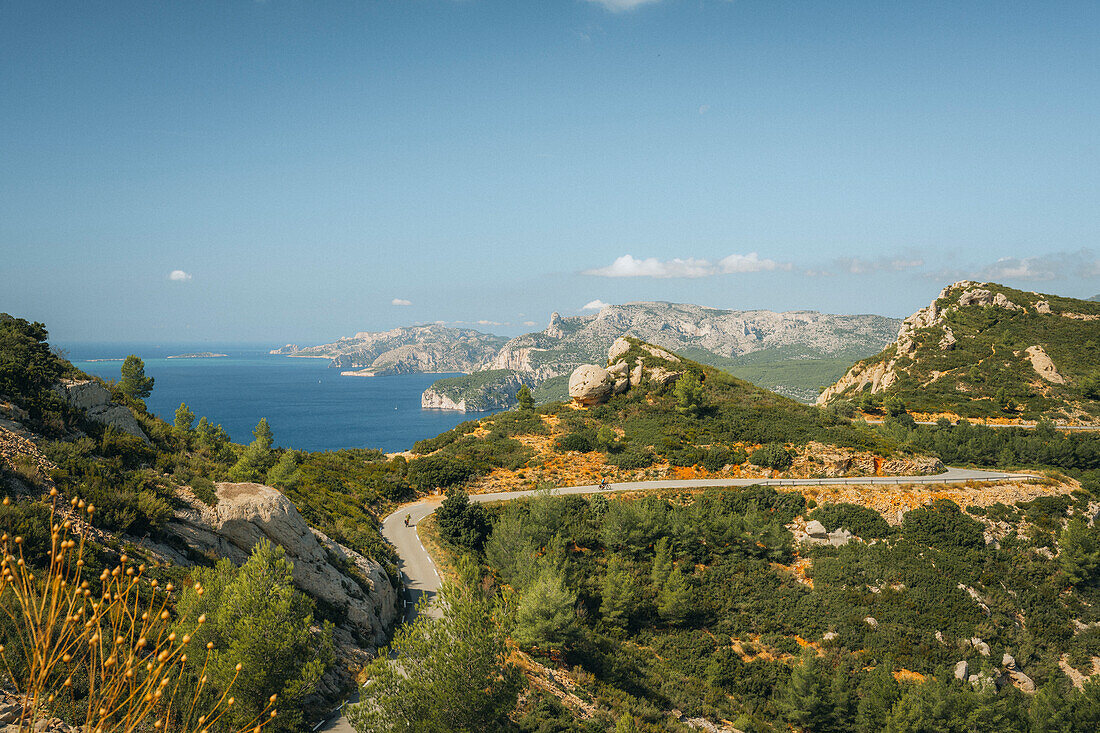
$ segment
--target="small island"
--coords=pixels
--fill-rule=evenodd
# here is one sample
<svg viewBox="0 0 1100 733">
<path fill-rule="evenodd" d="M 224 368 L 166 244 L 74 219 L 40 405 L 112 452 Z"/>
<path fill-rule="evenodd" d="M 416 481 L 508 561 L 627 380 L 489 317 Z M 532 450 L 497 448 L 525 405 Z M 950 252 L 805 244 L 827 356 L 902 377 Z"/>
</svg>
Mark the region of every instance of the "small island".
<svg viewBox="0 0 1100 733">
<path fill-rule="evenodd" d="M 210 358 L 216 358 L 227 357 L 228 355 L 223 353 L 205 352 L 199 352 L 197 353 L 190 353 L 168 356 L 167 359 L 187 359 Z"/>
</svg>

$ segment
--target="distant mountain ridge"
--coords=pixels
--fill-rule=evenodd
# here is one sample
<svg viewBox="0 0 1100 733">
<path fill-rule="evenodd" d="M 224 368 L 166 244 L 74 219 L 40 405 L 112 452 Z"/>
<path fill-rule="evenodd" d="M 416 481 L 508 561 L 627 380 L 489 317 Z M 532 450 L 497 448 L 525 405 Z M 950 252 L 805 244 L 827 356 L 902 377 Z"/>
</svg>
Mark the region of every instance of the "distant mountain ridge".
<svg viewBox="0 0 1100 733">
<path fill-rule="evenodd" d="M 564 397 L 564 378 L 577 366 L 598 360 L 616 338 L 629 335 L 690 355 L 694 360 L 742 375 L 760 385 L 804 401 L 812 401 L 821 386 L 835 380 L 855 360 L 873 354 L 894 339 L 901 320 L 875 315 L 837 315 L 808 311 L 775 312 L 763 310 L 737 311 L 663 302 L 640 302 L 608 306 L 595 315 L 564 317 L 554 312 L 546 329 L 508 339 L 473 330 L 433 326 L 412 326 L 374 333 L 365 332 L 328 344 L 303 348 L 294 345 L 272 350 L 273 354 L 331 359 L 332 366 L 366 375 L 378 375 L 417 372 L 494 372 L 493 379 L 482 378 L 434 385 L 425 403 L 446 407 L 463 403 L 489 409 L 510 406 L 519 384 L 550 386 L 541 393 L 544 399 Z"/>
<path fill-rule="evenodd" d="M 361 376 L 375 376 L 414 373 L 473 372 L 494 356 L 507 340 L 503 337 L 474 330 L 433 325 L 401 327 L 382 332 L 360 332 L 332 343 L 302 348 L 294 344 L 271 350 L 270 354 L 298 357 L 323 358 L 331 359 L 331 367 L 360 372 Z"/>
<path fill-rule="evenodd" d="M 837 382 L 822 392 L 817 401 L 821 406 L 845 399 L 873 406 L 874 398 L 896 397 L 911 410 L 929 413 L 942 412 L 977 418 L 1046 418 L 1094 423 L 1100 415 L 1100 302 L 1016 290 L 999 284 L 961 281 L 944 288 L 934 302 L 905 319 L 896 341 L 879 354 L 856 364 Z"/>
</svg>

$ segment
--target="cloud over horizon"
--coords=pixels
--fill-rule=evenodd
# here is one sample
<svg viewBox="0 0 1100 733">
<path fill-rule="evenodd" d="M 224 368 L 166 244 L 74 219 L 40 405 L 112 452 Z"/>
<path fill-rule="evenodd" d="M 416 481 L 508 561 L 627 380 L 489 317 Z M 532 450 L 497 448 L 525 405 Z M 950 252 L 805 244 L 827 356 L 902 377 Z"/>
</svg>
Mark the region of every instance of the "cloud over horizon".
<svg viewBox="0 0 1100 733">
<path fill-rule="evenodd" d="M 656 258 L 638 259 L 629 254 L 618 257 L 610 266 L 582 271 L 583 275 L 618 278 L 631 277 L 674 278 L 697 278 L 725 274 L 735 274 L 792 269 L 791 263 L 780 263 L 768 258 L 761 259 L 756 251 L 748 254 L 732 254 L 716 262 L 704 259 L 688 258 L 676 258 L 661 261 Z"/>
<path fill-rule="evenodd" d="M 585 304 L 581 309 L 583 311 L 594 310 L 598 311 L 604 308 L 609 306 L 610 304 L 603 301 L 599 299 L 595 299 Z"/>
<path fill-rule="evenodd" d="M 1100 259 L 1092 250 L 1082 249 L 1075 252 L 1056 252 L 1024 258 L 1009 257 L 1001 258 L 979 270 L 980 277 L 984 279 L 1004 278 L 1025 281 L 1050 281 L 1072 276 L 1091 277 L 1100 275 Z"/>
<path fill-rule="evenodd" d="M 192 275 L 182 270 L 176 270 L 170 272 L 167 278 L 171 281 L 180 282 L 190 281 L 192 279 Z"/>
<path fill-rule="evenodd" d="M 613 12 L 623 12 L 633 10 L 641 6 L 659 2 L 662 0 L 586 0 L 600 5 L 606 9 Z"/>
<path fill-rule="evenodd" d="M 411 306 L 412 302 L 409 300 L 401 298 L 394 298 L 391 302 L 391 306 Z"/>
</svg>

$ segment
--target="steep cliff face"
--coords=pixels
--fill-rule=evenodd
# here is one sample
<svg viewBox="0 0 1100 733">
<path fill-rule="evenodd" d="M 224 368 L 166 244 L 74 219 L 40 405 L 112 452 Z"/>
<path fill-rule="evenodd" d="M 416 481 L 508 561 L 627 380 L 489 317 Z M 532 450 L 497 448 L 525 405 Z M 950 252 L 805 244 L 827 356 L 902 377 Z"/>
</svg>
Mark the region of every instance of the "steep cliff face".
<svg viewBox="0 0 1100 733">
<path fill-rule="evenodd" d="M 349 370 L 362 370 L 364 375 L 379 376 L 390 374 L 429 372 L 469 372 L 493 357 L 505 342 L 504 338 L 470 329 L 459 329 L 431 325 L 398 328 L 383 332 L 361 332 L 333 343 L 301 348 L 291 344 L 269 352 L 278 355 L 330 359 L 333 367 Z"/>
<path fill-rule="evenodd" d="M 514 406 L 516 393 L 525 384 L 531 386 L 533 380 L 529 376 L 507 370 L 493 370 L 439 380 L 422 393 L 422 408 L 455 410 L 466 412 L 486 411 L 498 409 L 504 409 Z"/>
<path fill-rule="evenodd" d="M 1054 419 L 1090 422 L 1100 416 L 1100 408 L 1088 383 L 1100 375 L 1100 306 L 1093 302 L 1016 290 L 993 283 L 961 281 L 944 288 L 933 302 L 905 319 L 893 344 L 876 356 L 855 364 L 842 378 L 822 392 L 817 401 L 821 406 L 838 399 L 861 398 L 865 395 L 896 395 L 913 409 L 929 412 L 951 412 L 970 417 L 1049 417 Z"/>
</svg>

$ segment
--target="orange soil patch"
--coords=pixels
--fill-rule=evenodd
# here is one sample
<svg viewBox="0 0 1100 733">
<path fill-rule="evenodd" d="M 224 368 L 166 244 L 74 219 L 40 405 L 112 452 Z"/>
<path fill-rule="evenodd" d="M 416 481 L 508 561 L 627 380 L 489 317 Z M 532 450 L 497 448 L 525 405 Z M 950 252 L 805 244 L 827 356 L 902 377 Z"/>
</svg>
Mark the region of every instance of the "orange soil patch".
<svg viewBox="0 0 1100 733">
<path fill-rule="evenodd" d="M 903 668 L 894 672 L 893 675 L 898 682 L 911 682 L 922 683 L 926 680 L 925 676 L 917 672 Z"/>
<path fill-rule="evenodd" d="M 970 482 L 963 484 L 855 485 L 787 488 L 779 490 L 801 490 L 806 497 L 821 503 L 853 503 L 876 510 L 892 525 L 900 521 L 899 514 L 929 504 L 937 499 L 949 499 L 963 508 L 969 505 L 988 506 L 999 502 L 1010 505 L 1042 496 L 1068 494 L 1080 486 L 1076 481 L 1053 482 L 1041 479 L 1034 481 L 1010 481 L 990 483 Z"/>
</svg>

